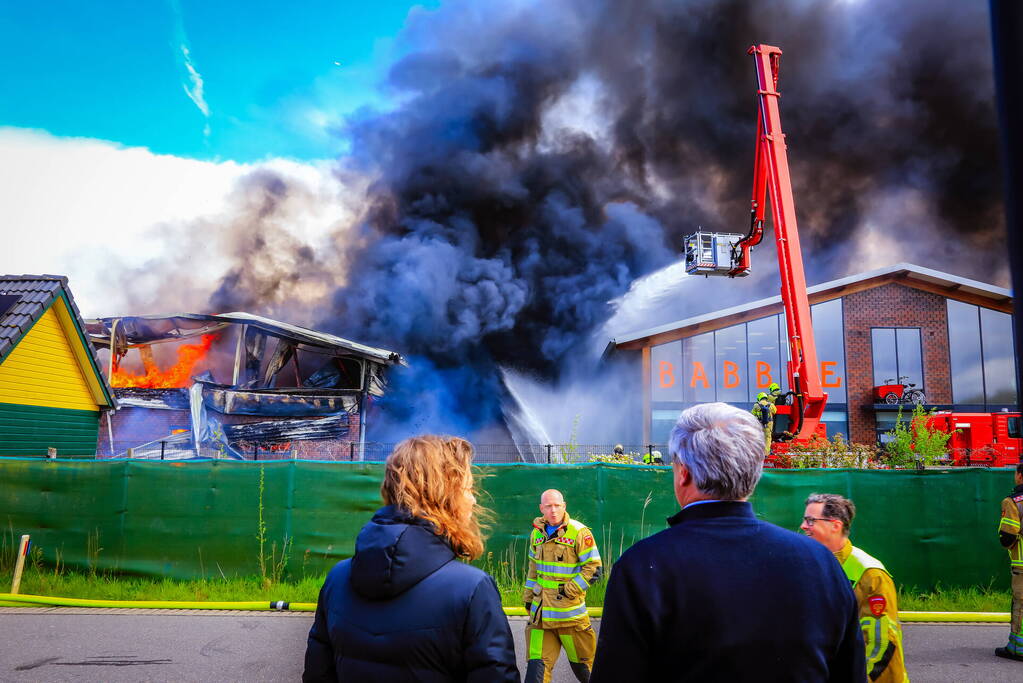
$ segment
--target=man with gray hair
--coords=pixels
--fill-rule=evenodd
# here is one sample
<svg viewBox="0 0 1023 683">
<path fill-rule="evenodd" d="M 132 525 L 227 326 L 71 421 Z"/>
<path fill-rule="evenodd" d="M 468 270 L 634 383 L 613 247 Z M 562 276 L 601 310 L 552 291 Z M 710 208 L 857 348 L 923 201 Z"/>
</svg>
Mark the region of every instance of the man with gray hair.
<svg viewBox="0 0 1023 683">
<path fill-rule="evenodd" d="M 723 403 L 697 405 L 681 413 L 668 441 L 675 496 L 682 510 L 668 520 L 669 528 L 631 546 L 611 569 L 591 682 L 596 683 L 627 680 L 842 681 L 861 683 L 867 679 L 855 597 L 838 563 L 822 545 L 756 518 L 748 500 L 761 476 L 763 463 L 763 432 L 752 414 Z"/>
</svg>

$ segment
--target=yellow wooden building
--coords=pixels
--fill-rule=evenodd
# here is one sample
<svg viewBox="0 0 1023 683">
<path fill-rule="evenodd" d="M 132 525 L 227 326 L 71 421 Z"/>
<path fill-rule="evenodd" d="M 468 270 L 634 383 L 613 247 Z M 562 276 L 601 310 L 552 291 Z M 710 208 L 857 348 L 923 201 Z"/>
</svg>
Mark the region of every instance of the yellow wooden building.
<svg viewBox="0 0 1023 683">
<path fill-rule="evenodd" d="M 50 448 L 56 448 L 58 457 L 95 457 L 102 412 L 116 409 L 116 399 L 101 370 L 93 348 L 85 335 L 85 327 L 67 285 L 67 278 L 60 276 L 2 275 L 0 279 L 0 456 L 45 456 Z"/>
</svg>

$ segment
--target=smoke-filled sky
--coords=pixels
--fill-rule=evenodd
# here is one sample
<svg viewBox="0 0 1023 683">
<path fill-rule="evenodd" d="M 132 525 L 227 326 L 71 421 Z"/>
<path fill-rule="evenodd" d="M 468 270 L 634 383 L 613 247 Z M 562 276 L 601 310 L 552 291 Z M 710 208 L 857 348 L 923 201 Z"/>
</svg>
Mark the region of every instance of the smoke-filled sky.
<svg viewBox="0 0 1023 683">
<path fill-rule="evenodd" d="M 88 295 L 86 313 L 109 314 L 194 309 L 255 311 L 396 350 L 414 359 L 380 421 L 392 435 L 423 429 L 476 432 L 502 423 L 500 367 L 557 384 L 600 372 L 583 362 L 615 332 L 615 320 L 648 326 L 778 292 L 770 235 L 755 256 L 756 275 L 743 281 L 688 281 L 660 271 L 677 261 L 681 235 L 698 228 L 744 233 L 748 220 L 756 108 L 753 64 L 745 49 L 755 41 L 781 46 L 781 105 L 809 281 L 817 282 L 904 260 L 1001 285 L 1007 285 L 987 3 L 859 0 L 469 2 L 464 0 L 411 10 L 366 60 L 377 80 L 363 107 L 321 96 L 313 135 L 303 128 L 303 150 L 320 138 L 324 152 L 299 161 L 209 158 L 210 143 L 242 135 L 250 149 L 260 143 L 249 122 L 215 115 L 218 91 L 230 92 L 231 80 L 197 38 L 191 4 L 170 4 L 172 55 L 183 69 L 183 83 L 168 83 L 197 110 L 196 133 L 208 142 L 203 160 L 170 159 L 139 150 L 8 128 L 0 132 L 0 144 L 22 150 L 29 173 L 8 160 L 1 172 L 21 184 L 2 201 L 14 205 L 26 259 L 39 263 L 48 226 L 32 224 L 81 184 L 111 212 L 133 201 L 83 163 L 76 173 L 60 173 L 62 161 L 89 144 L 112 159 L 146 158 L 130 176 L 158 197 L 164 186 L 185 198 L 159 211 L 142 211 L 115 232 L 89 215 L 75 215 L 77 245 L 88 258 L 52 257 Z M 257 107 L 265 119 L 280 110 L 280 127 L 268 136 L 267 156 L 273 156 L 294 117 L 294 92 L 276 99 L 269 85 Z M 302 37 L 291 20 L 277 23 L 294 38 L 343 45 L 353 29 L 342 25 Z M 271 83 L 281 78 L 264 54 L 251 65 Z M 649 306 L 651 286 L 629 287 L 648 275 L 665 305 Z M 0 123 L 47 128 L 6 113 Z M 116 142 L 163 149 L 133 134 Z M 26 271 L 9 255 L 1 268 Z M 66 187 L 49 180 L 52 167 Z"/>
</svg>

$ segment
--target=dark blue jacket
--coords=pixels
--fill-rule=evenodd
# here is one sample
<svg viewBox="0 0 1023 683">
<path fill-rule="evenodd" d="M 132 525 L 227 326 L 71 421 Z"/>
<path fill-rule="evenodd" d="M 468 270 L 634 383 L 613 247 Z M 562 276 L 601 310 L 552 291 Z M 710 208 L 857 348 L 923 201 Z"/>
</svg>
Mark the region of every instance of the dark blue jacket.
<svg viewBox="0 0 1023 683">
<path fill-rule="evenodd" d="M 591 683 L 630 681 L 846 681 L 860 683 L 866 681 L 864 654 L 856 600 L 843 571 L 831 552 L 818 542 L 756 519 L 749 502 L 728 501 L 693 505 L 669 519 L 670 528 L 635 544 L 614 564 L 609 579 Z"/>
<path fill-rule="evenodd" d="M 354 557 L 337 564 L 329 573 L 320 592 L 314 623 L 309 633 L 303 681 L 390 682 L 519 681 L 513 641 L 494 580 L 485 572 L 457 560 L 450 546 L 433 531 L 432 525 L 390 505 L 380 509 L 358 535 Z"/>
</svg>

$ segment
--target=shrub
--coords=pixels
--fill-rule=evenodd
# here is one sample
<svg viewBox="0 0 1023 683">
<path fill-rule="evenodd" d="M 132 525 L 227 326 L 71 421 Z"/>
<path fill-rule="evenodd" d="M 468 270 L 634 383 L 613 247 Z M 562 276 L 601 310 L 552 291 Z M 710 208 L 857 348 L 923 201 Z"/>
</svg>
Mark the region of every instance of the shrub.
<svg viewBox="0 0 1023 683">
<path fill-rule="evenodd" d="M 947 443 L 952 434 L 928 426 L 929 413 L 925 412 L 922 406 L 916 405 L 908 421 L 904 420 L 901 407 L 897 416 L 895 427 L 885 434 L 891 438 L 884 446 L 884 458 L 891 467 L 905 467 L 934 465 L 947 458 Z"/>
<path fill-rule="evenodd" d="M 876 446 L 850 442 L 841 434 L 837 434 L 830 440 L 816 435 L 806 442 L 792 444 L 787 452 L 775 455 L 780 467 L 792 468 L 839 467 L 867 469 L 875 469 L 881 466 Z"/>
</svg>

